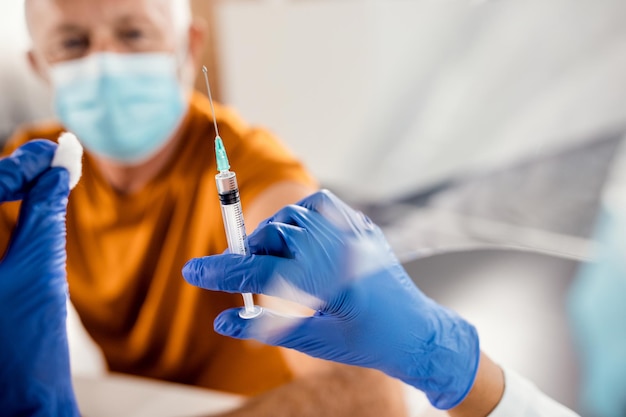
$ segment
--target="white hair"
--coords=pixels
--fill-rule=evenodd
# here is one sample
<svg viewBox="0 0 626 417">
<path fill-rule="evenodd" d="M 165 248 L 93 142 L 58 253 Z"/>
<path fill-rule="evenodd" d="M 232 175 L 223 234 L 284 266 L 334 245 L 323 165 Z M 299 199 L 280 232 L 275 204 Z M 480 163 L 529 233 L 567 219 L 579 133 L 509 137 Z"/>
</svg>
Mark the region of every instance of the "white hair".
<svg viewBox="0 0 626 417">
<path fill-rule="evenodd" d="M 192 15 L 191 11 L 190 0 L 161 0 L 167 2 L 169 6 L 173 24 L 177 35 L 186 35 L 192 20 Z M 23 8 L 25 12 L 26 21 L 30 33 L 30 22 L 28 18 L 29 9 L 31 0 L 21 0 L 24 4 Z"/>
</svg>

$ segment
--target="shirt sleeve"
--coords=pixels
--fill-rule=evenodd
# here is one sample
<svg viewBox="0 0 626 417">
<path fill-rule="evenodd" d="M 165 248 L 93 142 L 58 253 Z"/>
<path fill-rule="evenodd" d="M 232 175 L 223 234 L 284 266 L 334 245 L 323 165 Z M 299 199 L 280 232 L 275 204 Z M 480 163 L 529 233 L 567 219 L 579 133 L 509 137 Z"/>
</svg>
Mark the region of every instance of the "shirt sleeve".
<svg viewBox="0 0 626 417">
<path fill-rule="evenodd" d="M 578 414 L 555 401 L 539 390 L 534 384 L 512 371 L 504 368 L 505 382 L 505 388 L 503 396 L 499 404 L 488 417 L 580 417 Z"/>
<path fill-rule="evenodd" d="M 247 131 L 240 139 L 237 147 L 233 149 L 232 157 L 230 162 L 237 174 L 237 178 L 241 193 L 241 201 L 244 208 L 260 194 L 271 186 L 283 182 L 295 182 L 317 189 L 317 183 L 307 171 L 303 164 L 276 138 L 270 133 L 264 129 L 254 128 Z"/>
</svg>

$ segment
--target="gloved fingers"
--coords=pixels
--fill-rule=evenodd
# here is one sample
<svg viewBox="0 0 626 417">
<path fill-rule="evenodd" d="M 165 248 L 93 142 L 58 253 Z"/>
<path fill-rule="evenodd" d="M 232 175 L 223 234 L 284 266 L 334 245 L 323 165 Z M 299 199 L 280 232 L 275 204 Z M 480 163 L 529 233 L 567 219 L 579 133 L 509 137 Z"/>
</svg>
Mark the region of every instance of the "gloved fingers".
<svg viewBox="0 0 626 417">
<path fill-rule="evenodd" d="M 266 226 L 278 224 L 290 225 L 294 227 L 290 229 L 283 229 L 283 234 L 287 240 L 291 250 L 291 254 L 295 257 L 296 253 L 308 252 L 313 248 L 310 243 L 315 242 L 315 247 L 324 246 L 327 250 L 334 246 L 344 238 L 342 230 L 320 214 L 304 207 L 296 205 L 290 205 L 283 208 L 272 217 L 270 222 Z"/>
<path fill-rule="evenodd" d="M 264 309 L 261 315 L 252 319 L 244 319 L 239 316 L 240 309 L 231 309 L 223 312 L 214 320 L 214 330 L 222 335 L 240 339 L 253 339 L 269 345 L 293 349 L 315 357 L 344 363 L 361 365 L 358 356 L 350 357 L 353 353 L 336 340 L 332 342 L 332 335 L 342 331 L 333 318 L 324 318 L 317 316 L 306 317 L 285 315 L 270 310 Z"/>
<path fill-rule="evenodd" d="M 260 255 L 268 255 L 290 259 L 294 257 L 294 253 L 290 245 L 292 238 L 289 238 L 306 232 L 303 229 L 297 226 L 276 222 L 271 222 L 260 225 L 248 238 L 248 243 L 251 254 Z"/>
<path fill-rule="evenodd" d="M 320 214 L 301 206 L 291 205 L 285 207 L 275 214 L 271 220 L 260 227 L 249 239 L 252 253 L 263 253 L 263 245 L 271 247 L 270 254 L 278 254 L 291 257 L 294 261 L 291 265 L 291 275 L 279 274 L 280 280 L 276 280 L 276 296 L 291 299 L 298 293 L 299 302 L 314 308 L 320 305 L 319 300 L 329 301 L 338 289 L 363 271 L 362 265 L 374 265 L 378 268 L 382 262 L 381 249 L 384 256 L 385 266 L 388 261 L 386 255 L 388 251 L 384 245 L 379 245 L 377 240 L 365 239 L 340 230 Z"/>
<path fill-rule="evenodd" d="M 274 295 L 269 293 L 270 282 L 278 274 L 289 269 L 289 260 L 271 256 L 252 255 L 248 256 L 233 254 L 222 254 L 192 259 L 187 262 L 183 268 L 182 273 L 187 282 L 195 286 L 210 290 L 234 293 L 248 293 Z"/>
<path fill-rule="evenodd" d="M 64 167 L 54 167 L 43 173 L 32 185 L 23 202 L 24 208 L 31 211 L 40 210 L 44 210 L 47 212 L 65 212 L 70 191 L 69 172 Z"/>
<path fill-rule="evenodd" d="M 353 276 L 364 276 L 394 264 L 398 262 L 381 229 L 362 213 L 353 209 L 328 190 L 323 190 L 304 199 L 299 204 L 309 211 L 311 217 L 313 212 L 323 218 L 326 230 L 334 230 L 336 234 L 332 237 L 330 236 L 324 244 L 328 245 L 332 242 L 341 243 L 349 254 L 350 264 L 349 268 Z M 315 224 L 320 225 L 322 221 Z"/>
<path fill-rule="evenodd" d="M 304 205 L 290 205 L 281 209 L 267 222 L 261 225 L 249 240 L 252 253 L 268 253 L 273 255 L 288 256 L 296 261 L 293 267 L 299 273 L 295 275 L 282 275 L 283 281 L 280 290 L 291 297 L 294 288 L 319 299 L 329 301 L 339 288 L 355 278 L 366 276 L 398 263 L 381 231 L 364 216 L 354 211 L 329 192 L 322 191 L 306 198 L 299 203 Z M 310 305 L 310 301 L 305 298 L 306 305 Z M 270 250 L 263 250 L 266 245 Z"/>
<path fill-rule="evenodd" d="M 8 157 L 0 159 L 0 202 L 19 200 L 23 198 L 31 182 L 49 168 L 57 147 L 56 143 L 46 140 L 35 140 L 27 143 L 18 148 Z"/>
<path fill-rule="evenodd" d="M 322 190 L 309 196 L 297 203 L 297 205 L 312 211 L 318 213 L 330 222 L 334 226 L 343 231 L 351 231 L 357 236 L 370 231 L 378 229 L 376 225 L 366 216 L 361 212 L 353 209 L 340 199 L 328 190 Z"/>
<path fill-rule="evenodd" d="M 53 262 L 59 256 L 64 263 L 65 257 L 59 255 L 65 253 L 65 239 L 59 239 L 59 236 L 65 236 L 65 225 L 66 213 L 69 191 L 69 172 L 63 168 L 51 168 L 37 178 L 23 200 L 17 226 L 12 239 L 7 256 L 13 251 L 19 250 L 21 255 L 17 256 L 26 260 L 31 256 L 38 254 L 45 258 L 45 262 L 39 259 L 38 263 Z"/>
<path fill-rule="evenodd" d="M 286 207 L 276 214 L 273 221 L 262 226 L 250 236 L 249 242 L 252 253 L 289 257 L 295 261 L 291 265 L 291 275 L 282 274 L 283 284 L 291 284 L 286 286 L 288 294 L 292 292 L 291 286 L 314 296 L 326 299 L 329 294 L 339 286 L 339 281 L 344 281 L 349 275 L 345 268 L 350 259 L 351 239 L 331 224 L 319 214 L 299 206 L 291 205 Z"/>
<path fill-rule="evenodd" d="M 333 239 L 339 240 L 338 232 L 321 221 L 311 219 L 309 215 L 300 216 L 302 208 L 294 206 L 290 206 L 281 212 L 284 220 L 301 224 L 309 223 L 302 227 L 278 221 L 267 223 L 256 230 L 248 239 L 250 253 L 257 255 L 267 255 L 289 259 L 304 258 L 310 262 L 315 255 L 316 250 L 330 250 L 334 244 Z M 313 212 L 313 216 L 319 216 Z"/>
<path fill-rule="evenodd" d="M 247 256 L 228 254 L 222 254 L 193 259 L 187 262 L 182 271 L 185 280 L 192 285 L 209 290 L 222 291 L 232 293 L 248 293 L 269 295 L 298 303 L 313 309 L 318 309 L 323 302 L 315 295 L 316 291 L 307 288 L 308 282 L 297 261 L 265 255 L 253 255 Z"/>
<path fill-rule="evenodd" d="M 240 339 L 253 339 L 269 345 L 288 347 L 294 347 L 293 334 L 293 330 L 298 328 L 303 324 L 312 319 L 311 317 L 294 316 L 281 314 L 264 308 L 262 312 L 258 317 L 251 319 L 244 319 L 239 316 L 240 308 L 233 308 L 223 312 L 214 320 L 214 328 L 216 332 L 222 335 Z"/>
</svg>

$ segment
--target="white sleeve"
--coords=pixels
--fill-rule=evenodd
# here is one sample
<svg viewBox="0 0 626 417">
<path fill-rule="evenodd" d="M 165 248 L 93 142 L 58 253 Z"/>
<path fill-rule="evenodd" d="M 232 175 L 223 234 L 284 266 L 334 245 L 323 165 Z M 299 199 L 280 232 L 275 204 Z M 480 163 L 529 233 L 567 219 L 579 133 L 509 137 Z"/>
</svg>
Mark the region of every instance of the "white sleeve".
<svg viewBox="0 0 626 417">
<path fill-rule="evenodd" d="M 489 417 L 580 417 L 575 412 L 560 404 L 543 393 L 532 383 L 514 372 L 510 370 L 504 369 L 505 381 L 505 388 L 503 396 L 499 404 L 489 415 Z"/>
</svg>

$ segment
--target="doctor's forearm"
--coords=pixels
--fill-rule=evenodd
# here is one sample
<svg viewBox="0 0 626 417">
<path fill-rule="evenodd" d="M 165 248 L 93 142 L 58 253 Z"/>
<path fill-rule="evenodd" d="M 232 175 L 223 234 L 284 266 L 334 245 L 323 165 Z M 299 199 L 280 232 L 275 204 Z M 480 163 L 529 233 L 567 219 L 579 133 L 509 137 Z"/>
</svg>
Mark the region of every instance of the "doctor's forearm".
<svg viewBox="0 0 626 417">
<path fill-rule="evenodd" d="M 333 417 L 349 416 L 372 417 L 379 416 L 402 417 L 406 416 L 403 392 L 398 382 L 376 371 L 340 365 L 327 372 L 304 377 L 252 399 L 238 409 L 220 416 L 223 417 L 262 417 L 266 416 L 279 417 L 315 417 L 324 416 Z"/>
</svg>

